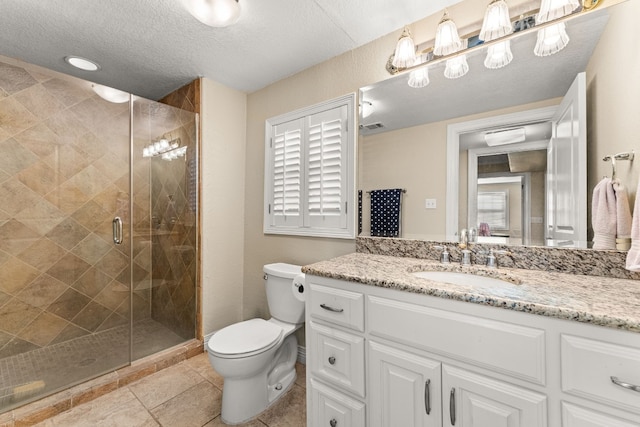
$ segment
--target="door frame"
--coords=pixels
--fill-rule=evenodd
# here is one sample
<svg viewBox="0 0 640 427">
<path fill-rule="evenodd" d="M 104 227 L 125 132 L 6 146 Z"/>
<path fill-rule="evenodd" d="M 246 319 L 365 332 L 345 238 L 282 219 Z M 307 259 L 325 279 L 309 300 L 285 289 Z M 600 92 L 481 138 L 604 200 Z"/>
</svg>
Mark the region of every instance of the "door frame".
<svg viewBox="0 0 640 427">
<path fill-rule="evenodd" d="M 518 112 L 451 124 L 447 126 L 447 144 L 446 219 L 446 241 L 458 241 L 459 211 L 459 192 L 460 184 L 459 180 L 460 142 L 460 134 L 484 130 L 491 128 L 544 121 L 551 121 L 557 111 L 559 103 L 551 106 Z"/>
</svg>

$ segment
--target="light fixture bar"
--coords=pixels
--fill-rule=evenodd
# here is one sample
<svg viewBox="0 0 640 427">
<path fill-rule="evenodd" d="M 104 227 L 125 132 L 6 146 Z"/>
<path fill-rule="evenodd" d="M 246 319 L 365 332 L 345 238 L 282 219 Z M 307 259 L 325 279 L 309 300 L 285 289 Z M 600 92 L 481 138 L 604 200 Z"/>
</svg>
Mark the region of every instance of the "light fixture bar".
<svg viewBox="0 0 640 427">
<path fill-rule="evenodd" d="M 409 72 L 418 67 L 428 65 L 430 67 L 444 62 L 449 59 L 454 58 L 460 55 L 472 53 L 476 51 L 484 49 L 494 44 L 500 43 L 506 40 L 512 40 L 553 25 L 563 22 L 568 22 L 580 16 L 581 17 L 599 10 L 595 7 L 588 9 L 583 9 L 579 11 L 548 22 L 537 24 L 533 27 L 518 31 L 497 39 L 470 47 L 448 55 L 435 57 L 432 61 L 414 65 L 399 71 L 395 74 Z M 419 53 L 423 54 L 427 53 L 430 49 L 426 49 Z M 531 15 L 532 13 L 523 15 L 526 16 Z"/>
</svg>

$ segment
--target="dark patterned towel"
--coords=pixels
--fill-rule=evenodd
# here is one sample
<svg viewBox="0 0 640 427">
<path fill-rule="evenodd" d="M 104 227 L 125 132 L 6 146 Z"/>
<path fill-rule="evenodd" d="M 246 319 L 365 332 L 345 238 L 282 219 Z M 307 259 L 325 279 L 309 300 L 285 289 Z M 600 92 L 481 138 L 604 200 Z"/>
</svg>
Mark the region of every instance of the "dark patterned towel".
<svg viewBox="0 0 640 427">
<path fill-rule="evenodd" d="M 383 190 L 375 190 L 371 191 L 371 236 L 386 237 L 399 237 L 400 229 L 401 199 L 402 189 L 385 189 Z"/>
</svg>

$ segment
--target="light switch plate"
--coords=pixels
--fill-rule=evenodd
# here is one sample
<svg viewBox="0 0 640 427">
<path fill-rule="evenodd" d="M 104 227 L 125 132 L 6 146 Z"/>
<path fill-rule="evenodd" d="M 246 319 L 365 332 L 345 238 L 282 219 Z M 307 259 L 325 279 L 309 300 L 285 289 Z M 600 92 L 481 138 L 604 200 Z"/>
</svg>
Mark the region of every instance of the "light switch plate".
<svg viewBox="0 0 640 427">
<path fill-rule="evenodd" d="M 436 209 L 437 206 L 436 199 L 425 199 L 425 209 Z"/>
</svg>

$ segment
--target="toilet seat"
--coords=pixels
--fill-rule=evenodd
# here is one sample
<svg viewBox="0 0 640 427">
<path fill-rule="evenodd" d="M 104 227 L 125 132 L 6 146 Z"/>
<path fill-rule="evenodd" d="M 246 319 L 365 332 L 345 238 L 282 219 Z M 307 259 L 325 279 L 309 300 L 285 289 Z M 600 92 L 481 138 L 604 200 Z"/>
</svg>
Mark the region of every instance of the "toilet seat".
<svg viewBox="0 0 640 427">
<path fill-rule="evenodd" d="M 234 324 L 224 328 L 212 336 L 209 340 L 207 345 L 210 352 L 219 357 L 226 358 L 240 358 L 247 357 L 264 352 L 277 345 L 281 340 L 284 333 L 284 329 L 272 322 L 267 321 L 263 319 L 256 318 Z"/>
</svg>

